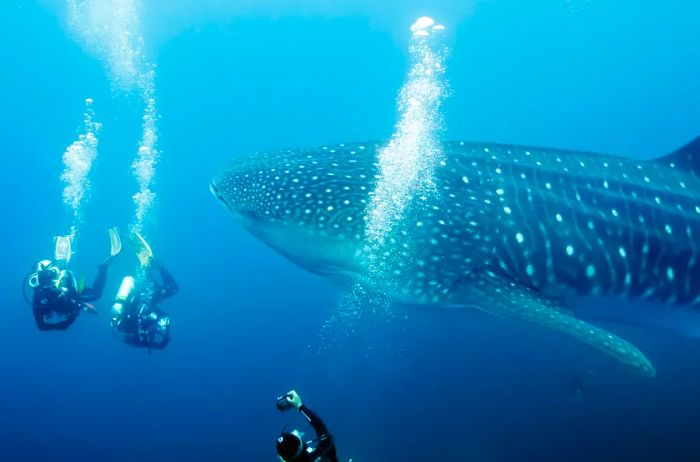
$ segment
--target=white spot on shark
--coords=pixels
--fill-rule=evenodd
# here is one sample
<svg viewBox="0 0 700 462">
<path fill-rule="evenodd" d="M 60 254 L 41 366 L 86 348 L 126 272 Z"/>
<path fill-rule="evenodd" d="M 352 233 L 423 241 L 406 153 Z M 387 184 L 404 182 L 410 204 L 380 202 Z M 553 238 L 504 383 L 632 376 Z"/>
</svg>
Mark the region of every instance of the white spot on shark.
<svg viewBox="0 0 700 462">
<path fill-rule="evenodd" d="M 596 273 L 596 269 L 594 265 L 590 264 L 586 267 L 586 273 L 587 277 L 592 278 L 594 277 Z"/>
</svg>

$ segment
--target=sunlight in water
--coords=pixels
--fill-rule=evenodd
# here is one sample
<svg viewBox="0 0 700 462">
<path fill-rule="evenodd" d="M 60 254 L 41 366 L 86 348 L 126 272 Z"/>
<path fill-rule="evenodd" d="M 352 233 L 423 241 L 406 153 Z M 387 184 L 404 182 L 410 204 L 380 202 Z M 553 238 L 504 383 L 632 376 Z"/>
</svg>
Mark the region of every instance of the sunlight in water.
<svg viewBox="0 0 700 462">
<path fill-rule="evenodd" d="M 64 183 L 63 198 L 64 203 L 71 209 L 74 221 L 73 225 L 77 225 L 76 221 L 80 220 L 81 206 L 89 190 L 90 184 L 88 176 L 93 162 L 97 155 L 98 140 L 97 136 L 101 125 L 93 120 L 94 116 L 92 105 L 92 99 L 87 99 L 85 112 L 83 118 L 83 127 L 78 139 L 68 146 L 63 155 L 64 169 L 61 175 L 61 179 Z"/>
<path fill-rule="evenodd" d="M 446 84 L 444 79 L 446 48 L 440 44 L 439 36 L 444 27 L 436 24 L 431 18 L 422 17 L 411 27 L 412 35 L 409 49 L 412 63 L 406 82 L 400 92 L 397 101 L 399 119 L 388 145 L 379 152 L 379 177 L 367 212 L 368 218 L 366 229 L 369 257 L 382 253 L 385 239 L 394 225 L 402 219 L 405 208 L 416 194 L 428 193 L 431 189 L 433 168 L 441 156 L 439 136 L 443 125 L 440 108 L 446 93 Z"/>
</svg>

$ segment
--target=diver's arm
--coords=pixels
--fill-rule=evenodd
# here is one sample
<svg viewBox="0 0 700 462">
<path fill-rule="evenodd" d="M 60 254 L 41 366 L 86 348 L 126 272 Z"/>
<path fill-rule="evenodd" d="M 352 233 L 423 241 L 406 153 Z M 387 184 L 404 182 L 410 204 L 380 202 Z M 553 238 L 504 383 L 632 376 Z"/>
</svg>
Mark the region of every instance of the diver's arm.
<svg viewBox="0 0 700 462">
<path fill-rule="evenodd" d="M 43 313 L 40 309 L 39 311 L 35 305 L 33 308 L 33 315 L 37 326 L 39 330 L 44 331 L 48 330 L 52 330 L 52 325 L 45 322 Z"/>
<path fill-rule="evenodd" d="M 301 396 L 294 390 L 292 390 L 287 393 L 286 397 L 294 408 L 299 410 L 309 422 L 316 432 L 318 437 L 328 434 L 328 431 L 324 423 L 316 413 L 302 403 Z"/>
<path fill-rule="evenodd" d="M 64 320 L 59 322 L 53 323 L 47 323 L 44 318 L 44 314 L 41 312 L 34 309 L 33 312 L 34 316 L 38 329 L 42 331 L 59 330 L 66 330 L 70 325 L 74 323 L 76 317 L 68 317 Z"/>
<path fill-rule="evenodd" d="M 106 282 L 109 263 L 102 262 L 98 267 L 98 273 L 93 283 L 92 287 L 85 287 L 80 294 L 80 300 L 82 301 L 89 302 L 97 300 L 101 298 Z"/>
<path fill-rule="evenodd" d="M 63 321 L 55 323 L 47 323 L 42 320 L 40 324 L 37 320 L 38 329 L 43 331 L 58 330 L 66 330 L 69 326 L 73 324 L 76 318 L 70 317 Z"/>
<path fill-rule="evenodd" d="M 163 349 L 169 344 L 170 338 L 169 336 L 165 336 L 167 337 L 163 337 L 160 341 L 149 341 L 148 344 L 148 348 L 151 349 L 159 350 Z"/>
<path fill-rule="evenodd" d="M 328 430 L 325 424 L 317 414 L 306 406 L 302 404 L 299 408 L 299 410 L 309 422 L 316 432 L 318 437 L 323 437 L 324 435 L 328 435 Z"/>
<path fill-rule="evenodd" d="M 309 453 L 309 458 L 312 460 L 316 460 L 316 458 L 323 457 L 331 462 L 338 462 L 338 460 L 334 444 L 333 436 L 329 434 L 328 430 L 325 424 L 318 415 L 306 406 L 302 404 L 299 408 L 299 411 L 304 415 L 316 432 L 318 439 L 318 443 L 315 449 Z"/>
<path fill-rule="evenodd" d="M 38 329 L 42 331 L 57 330 L 65 330 L 74 322 L 75 318 L 73 317 L 68 317 L 62 321 L 54 323 L 47 323 L 44 318 L 51 312 L 48 308 L 50 303 L 56 303 L 59 296 L 52 289 L 35 289 L 34 298 L 32 306 L 33 315 Z M 41 303 L 41 300 L 45 300 L 45 303 Z"/>
</svg>

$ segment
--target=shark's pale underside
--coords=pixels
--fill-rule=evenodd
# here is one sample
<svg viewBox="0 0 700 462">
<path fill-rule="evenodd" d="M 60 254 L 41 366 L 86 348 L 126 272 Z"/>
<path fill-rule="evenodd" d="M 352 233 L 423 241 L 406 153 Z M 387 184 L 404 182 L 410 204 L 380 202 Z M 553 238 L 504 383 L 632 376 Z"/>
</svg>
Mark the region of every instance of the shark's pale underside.
<svg viewBox="0 0 700 462">
<path fill-rule="evenodd" d="M 393 223 L 380 251 L 369 251 L 365 235 L 367 206 L 378 178 L 377 152 L 383 146 L 375 143 L 335 145 L 316 149 L 280 150 L 243 157 L 216 175 L 211 186 L 212 192 L 250 232 L 298 264 L 314 272 L 365 284 L 402 303 L 475 308 L 504 317 L 526 321 L 572 336 L 608 354 L 644 376 L 656 374 L 651 362 L 634 346 L 614 334 L 574 317 L 581 300 L 635 300 L 667 310 L 694 310 L 700 302 L 700 138 L 672 154 L 650 161 L 564 150 L 485 143 L 444 142 L 441 161 L 434 171 L 433 188 L 416 195 L 399 222 Z"/>
</svg>

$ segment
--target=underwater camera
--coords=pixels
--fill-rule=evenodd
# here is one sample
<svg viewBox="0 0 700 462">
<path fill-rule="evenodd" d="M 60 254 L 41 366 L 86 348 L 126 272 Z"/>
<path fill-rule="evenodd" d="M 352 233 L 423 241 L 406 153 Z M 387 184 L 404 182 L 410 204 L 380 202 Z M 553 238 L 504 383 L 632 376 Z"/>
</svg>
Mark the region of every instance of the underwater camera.
<svg viewBox="0 0 700 462">
<path fill-rule="evenodd" d="M 292 402 L 289 397 L 291 397 L 289 393 L 286 394 L 278 397 L 276 402 L 276 406 L 279 411 L 283 412 L 288 410 L 292 408 L 293 406 Z"/>
</svg>

